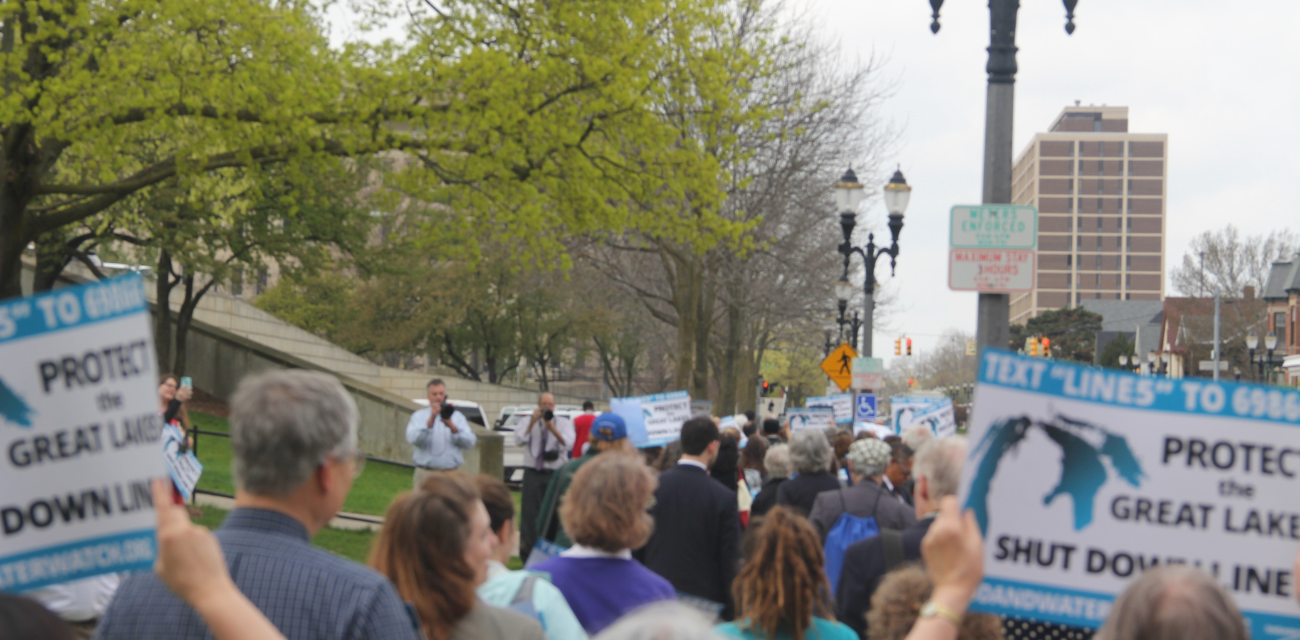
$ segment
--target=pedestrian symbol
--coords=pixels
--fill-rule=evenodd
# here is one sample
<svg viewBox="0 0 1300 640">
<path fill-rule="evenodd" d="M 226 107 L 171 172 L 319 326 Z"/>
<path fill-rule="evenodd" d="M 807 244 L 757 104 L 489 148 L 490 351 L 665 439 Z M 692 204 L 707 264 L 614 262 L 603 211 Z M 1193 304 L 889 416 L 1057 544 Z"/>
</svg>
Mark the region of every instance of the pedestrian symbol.
<svg viewBox="0 0 1300 640">
<path fill-rule="evenodd" d="M 842 391 L 847 389 L 850 385 L 852 380 L 852 359 L 858 356 L 856 352 L 848 343 L 843 343 L 828 355 L 821 364 L 821 368 Z"/>
</svg>

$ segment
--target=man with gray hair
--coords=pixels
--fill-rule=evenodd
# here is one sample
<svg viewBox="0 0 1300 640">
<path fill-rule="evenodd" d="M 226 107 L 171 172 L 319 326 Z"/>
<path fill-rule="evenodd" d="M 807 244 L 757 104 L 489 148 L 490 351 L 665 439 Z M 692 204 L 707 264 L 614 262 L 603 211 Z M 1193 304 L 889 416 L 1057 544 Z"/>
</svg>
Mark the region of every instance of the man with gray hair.
<svg viewBox="0 0 1300 640">
<path fill-rule="evenodd" d="M 823 542 L 831 529 L 842 516 L 847 513 L 858 518 L 875 518 L 878 527 L 900 529 L 907 527 L 915 523 L 915 518 L 910 510 L 893 496 L 882 484 L 882 477 L 891 453 L 890 445 L 875 439 L 863 439 L 853 443 L 846 457 L 853 482 L 853 486 L 825 491 L 817 495 L 809 517 Z"/>
<path fill-rule="evenodd" d="M 798 475 L 782 484 L 777 491 L 776 504 L 788 506 L 805 516 L 811 511 L 817 496 L 820 492 L 839 488 L 839 482 L 830 471 L 833 455 L 831 447 L 824 433 L 819 430 L 799 430 L 790 437 L 789 448 L 789 457 L 794 470 Z"/>
<path fill-rule="evenodd" d="M 1225 588 L 1203 569 L 1189 565 L 1169 564 L 1146 570 L 1121 593 L 1095 638 L 1101 640 L 1246 640 L 1250 637 L 1242 614 Z"/>
<path fill-rule="evenodd" d="M 236 491 L 235 506 L 216 533 L 235 584 L 288 640 L 367 639 L 417 640 L 417 630 L 393 586 L 380 573 L 310 545 L 311 538 L 337 514 L 365 460 L 357 447 L 358 411 L 353 399 L 336 379 L 323 373 L 295 370 L 279 370 L 245 377 L 231 399 L 230 433 Z M 139 572 L 124 581 L 101 621 L 96 638 L 103 640 L 176 639 L 212 637 L 200 614 L 169 591 L 154 572 Z"/>
<path fill-rule="evenodd" d="M 952 436 L 942 439 L 930 439 L 916 452 L 912 466 L 915 488 L 913 493 L 915 513 L 912 524 L 906 528 L 881 526 L 881 534 L 850 545 L 846 551 L 839 582 L 836 588 L 837 618 L 852 628 L 862 637 L 866 637 L 866 617 L 872 595 L 885 574 L 902 563 L 921 559 L 920 544 L 938 512 L 941 498 L 957 494 L 967 444 L 964 436 Z"/>
<path fill-rule="evenodd" d="M 750 513 L 751 521 L 765 514 L 776 504 L 777 494 L 780 486 L 788 479 L 792 472 L 792 466 L 789 454 L 789 446 L 785 444 L 769 446 L 764 458 L 764 467 L 767 473 L 767 477 L 763 482 L 761 489 L 751 502 Z"/>
</svg>

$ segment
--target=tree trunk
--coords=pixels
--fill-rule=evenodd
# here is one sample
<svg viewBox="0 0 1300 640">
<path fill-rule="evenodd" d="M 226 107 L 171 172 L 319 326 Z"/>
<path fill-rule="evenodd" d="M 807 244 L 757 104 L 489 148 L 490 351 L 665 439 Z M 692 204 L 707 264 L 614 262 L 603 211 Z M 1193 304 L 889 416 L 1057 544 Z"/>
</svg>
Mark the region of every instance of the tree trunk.
<svg viewBox="0 0 1300 640">
<path fill-rule="evenodd" d="M 215 283 L 212 279 L 195 293 L 194 288 L 194 276 L 186 274 L 183 278 L 185 289 L 185 298 L 177 315 L 175 333 L 175 348 L 174 365 L 171 370 L 174 375 L 181 376 L 185 374 L 187 366 L 188 344 L 188 332 L 192 325 L 193 318 L 199 302 Z"/>
<path fill-rule="evenodd" d="M 159 256 L 156 285 L 155 343 L 159 369 L 162 372 L 169 372 L 172 362 L 172 322 L 170 304 L 170 293 L 177 281 L 172 279 L 172 261 L 168 251 L 162 249 Z"/>
<path fill-rule="evenodd" d="M 32 287 L 33 294 L 52 290 L 67 264 L 68 260 L 60 238 L 52 234 L 44 234 L 36 240 L 37 249 L 35 253 L 36 261 Z M 58 246 L 48 246 L 46 242 Z"/>
<path fill-rule="evenodd" d="M 695 274 L 693 265 L 684 260 L 676 260 L 677 274 L 673 301 L 678 315 L 676 356 L 677 360 L 674 382 L 674 389 L 692 389 L 696 333 L 698 318 L 698 304 L 699 298 L 697 288 L 699 282 Z"/>
<path fill-rule="evenodd" d="M 719 386 L 720 396 L 718 404 L 720 415 L 736 414 L 739 381 L 738 360 L 740 356 L 742 327 L 741 308 L 738 299 L 730 298 L 726 305 L 725 341 L 721 361 L 721 370 L 719 374 Z"/>
<path fill-rule="evenodd" d="M 692 399 L 705 400 L 710 397 L 709 378 L 709 350 L 712 328 L 714 293 L 714 287 L 702 269 L 695 272 L 698 282 L 694 287 L 697 293 L 694 369 L 691 391 Z"/>
</svg>

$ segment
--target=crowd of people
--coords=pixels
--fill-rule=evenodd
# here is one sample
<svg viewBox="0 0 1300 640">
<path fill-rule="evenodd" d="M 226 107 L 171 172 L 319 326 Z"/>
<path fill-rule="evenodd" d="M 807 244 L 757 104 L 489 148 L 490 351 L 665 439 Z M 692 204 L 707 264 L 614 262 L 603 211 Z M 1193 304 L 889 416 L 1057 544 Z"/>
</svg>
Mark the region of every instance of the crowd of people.
<svg viewBox="0 0 1300 640">
<path fill-rule="evenodd" d="M 967 610 L 983 577 L 983 541 L 972 513 L 959 510 L 956 496 L 967 444 L 961 435 L 938 439 L 922 428 L 882 441 L 869 434 L 807 430 L 791 434 L 774 420 L 723 431 L 711 417 L 685 421 L 677 442 L 647 456 L 630 445 L 624 419 L 609 412 L 581 421 L 582 446 L 573 423 L 554 416 L 554 400 L 546 396 L 520 428 L 527 469 L 519 510 L 501 479 L 462 474 L 452 464 L 474 432 L 442 409 L 446 389 L 431 383 L 428 409 L 416 412 L 407 428 L 408 440 L 426 451 L 412 490 L 394 498 L 364 566 L 310 545 L 312 538 L 341 508 L 360 466 L 357 406 L 341 385 L 328 375 L 304 371 L 272 371 L 244 379 L 230 401 L 235 507 L 215 533 L 195 525 L 164 479 L 154 482 L 158 551 L 155 571 L 127 576 L 102 612 L 94 637 L 106 640 L 217 638 L 221 640 L 395 639 L 404 640 L 568 639 L 645 640 L 713 638 L 855 640 L 981 640 L 1005 637 L 1012 624 Z M 1096 637 L 1106 640 L 1248 638 L 1243 618 L 1222 586 L 1196 567 L 1168 566 L 1145 572 L 1120 596 Z M 75 629 L 33 599 L 0 594 L 0 638 L 74 638 Z M 507 569 L 515 548 L 529 563 L 523 570 Z M 1033 637 L 1067 638 L 1056 630 Z"/>
</svg>

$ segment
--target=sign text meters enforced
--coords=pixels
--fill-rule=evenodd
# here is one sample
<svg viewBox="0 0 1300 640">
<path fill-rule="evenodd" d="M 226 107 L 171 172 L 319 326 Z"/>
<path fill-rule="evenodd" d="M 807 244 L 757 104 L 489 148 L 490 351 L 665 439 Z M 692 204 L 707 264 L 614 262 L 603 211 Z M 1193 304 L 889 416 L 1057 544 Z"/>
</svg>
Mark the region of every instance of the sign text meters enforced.
<svg viewBox="0 0 1300 640">
<path fill-rule="evenodd" d="M 1030 291 L 1035 285 L 1037 262 L 1037 211 L 1033 206 L 995 205 L 957 205 L 951 209 L 949 276 L 949 289 L 988 292 Z"/>
</svg>

